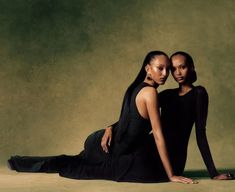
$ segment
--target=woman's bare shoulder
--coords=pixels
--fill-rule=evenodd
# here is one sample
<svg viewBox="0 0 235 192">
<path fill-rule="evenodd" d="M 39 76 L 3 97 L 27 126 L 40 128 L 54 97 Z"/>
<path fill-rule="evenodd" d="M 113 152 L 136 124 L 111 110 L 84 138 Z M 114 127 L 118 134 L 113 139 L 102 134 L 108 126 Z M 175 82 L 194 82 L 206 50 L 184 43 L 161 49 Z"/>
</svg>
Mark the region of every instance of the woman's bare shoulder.
<svg viewBox="0 0 235 192">
<path fill-rule="evenodd" d="M 145 87 L 141 90 L 141 95 L 146 101 L 155 100 L 156 100 L 158 94 L 157 90 L 153 87 L 149 86 Z"/>
</svg>

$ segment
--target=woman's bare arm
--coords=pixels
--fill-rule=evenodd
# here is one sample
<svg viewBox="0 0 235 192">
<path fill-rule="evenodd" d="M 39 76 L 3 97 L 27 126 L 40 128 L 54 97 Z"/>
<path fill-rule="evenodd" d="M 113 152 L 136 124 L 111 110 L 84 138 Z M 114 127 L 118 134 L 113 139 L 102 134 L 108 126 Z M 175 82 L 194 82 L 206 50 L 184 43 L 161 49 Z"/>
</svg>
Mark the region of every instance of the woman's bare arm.
<svg viewBox="0 0 235 192">
<path fill-rule="evenodd" d="M 149 118 L 151 123 L 152 129 L 153 134 L 158 151 L 164 167 L 168 177 L 170 181 L 185 183 L 193 183 L 193 180 L 185 177 L 177 176 L 174 175 L 172 167 L 170 163 L 168 154 L 167 149 L 162 131 L 159 109 L 157 94 L 156 90 L 152 87 L 148 87 L 144 88 L 143 93 L 144 100 L 148 115 Z"/>
</svg>

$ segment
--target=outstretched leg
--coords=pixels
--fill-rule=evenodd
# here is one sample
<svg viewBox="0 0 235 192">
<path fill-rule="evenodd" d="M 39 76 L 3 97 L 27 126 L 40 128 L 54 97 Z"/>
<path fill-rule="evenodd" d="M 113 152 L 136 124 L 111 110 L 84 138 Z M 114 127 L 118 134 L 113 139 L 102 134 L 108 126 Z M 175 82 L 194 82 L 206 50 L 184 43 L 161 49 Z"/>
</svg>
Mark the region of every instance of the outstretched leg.
<svg viewBox="0 0 235 192">
<path fill-rule="evenodd" d="M 19 172 L 38 172 L 55 173 L 59 172 L 59 171 L 63 166 L 67 164 L 73 159 L 77 157 L 77 156 L 60 155 L 58 156 L 49 156 L 45 157 L 23 156 L 12 156 L 8 161 L 8 167 L 10 167 L 10 169 L 15 170 Z"/>
</svg>

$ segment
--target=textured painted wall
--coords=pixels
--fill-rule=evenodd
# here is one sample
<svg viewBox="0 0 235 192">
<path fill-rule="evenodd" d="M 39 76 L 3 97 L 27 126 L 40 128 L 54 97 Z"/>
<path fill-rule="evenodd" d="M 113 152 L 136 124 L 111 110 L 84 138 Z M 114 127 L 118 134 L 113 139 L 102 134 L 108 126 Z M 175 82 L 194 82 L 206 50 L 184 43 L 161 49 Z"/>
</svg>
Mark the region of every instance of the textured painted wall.
<svg viewBox="0 0 235 192">
<path fill-rule="evenodd" d="M 32 155 L 74 154 L 79 152 L 87 135 L 93 131 L 104 127 L 117 120 L 124 91 L 136 75 L 147 52 L 151 50 L 162 50 L 170 54 L 177 50 L 183 50 L 189 52 L 194 58 L 199 79 L 197 83 L 206 87 L 210 96 L 210 103 L 207 133 L 216 164 L 220 167 L 227 167 L 234 168 L 234 155 L 235 135 L 234 131 L 235 93 L 234 63 L 235 59 L 235 4 L 233 0 L 206 0 L 184 0 L 180 1 L 176 0 L 119 1 L 109 0 L 96 1 L 74 0 L 14 0 L 10 1 L 0 0 L 0 123 L 0 161 L 2 165 L 11 154 Z M 194 131 L 193 131 L 189 149 L 188 168 L 204 168 L 196 146 Z M 171 77 L 160 90 L 177 86 Z"/>
</svg>

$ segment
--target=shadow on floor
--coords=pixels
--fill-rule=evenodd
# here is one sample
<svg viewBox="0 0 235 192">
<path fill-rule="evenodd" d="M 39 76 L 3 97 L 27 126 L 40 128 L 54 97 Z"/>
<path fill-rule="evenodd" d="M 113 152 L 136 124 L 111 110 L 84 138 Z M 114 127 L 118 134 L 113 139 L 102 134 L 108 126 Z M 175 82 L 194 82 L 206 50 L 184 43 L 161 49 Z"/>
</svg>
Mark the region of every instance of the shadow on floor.
<svg viewBox="0 0 235 192">
<path fill-rule="evenodd" d="M 204 177 L 209 177 L 209 175 L 207 171 L 208 170 L 186 170 L 183 175 L 187 177 L 195 177 L 199 178 Z M 232 169 L 227 168 L 229 169 L 218 169 L 216 170 L 220 173 L 228 173 L 228 172 L 233 174 L 234 176 L 235 174 L 235 168 L 230 168 Z"/>
</svg>

